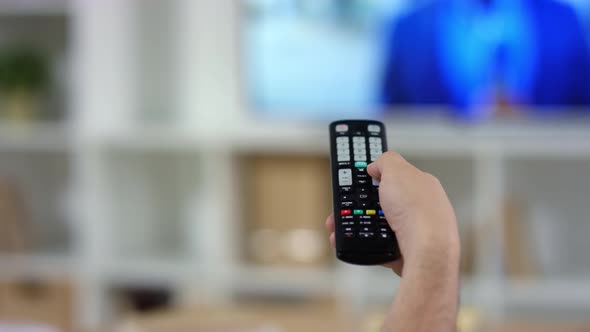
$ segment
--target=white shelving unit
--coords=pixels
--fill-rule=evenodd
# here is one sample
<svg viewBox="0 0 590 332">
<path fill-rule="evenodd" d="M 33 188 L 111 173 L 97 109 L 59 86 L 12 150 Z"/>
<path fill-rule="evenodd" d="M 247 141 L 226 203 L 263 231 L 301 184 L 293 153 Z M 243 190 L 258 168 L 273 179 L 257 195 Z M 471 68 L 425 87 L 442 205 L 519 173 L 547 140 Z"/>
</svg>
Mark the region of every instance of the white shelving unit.
<svg viewBox="0 0 590 332">
<path fill-rule="evenodd" d="M 235 163 L 236 156 L 254 154 L 327 155 L 328 142 L 325 124 L 255 118 L 242 100 L 239 60 L 238 10 L 233 0 L 185 0 L 163 1 L 117 0 L 72 0 L 61 5 L 21 7 L 21 0 L 0 6 L 0 12 L 51 14 L 66 12 L 72 22 L 72 72 L 70 98 L 71 117 L 69 125 L 40 125 L 23 131 L 0 127 L 0 159 L 4 150 L 66 154 L 70 156 L 71 186 L 69 198 L 74 242 L 70 252 L 54 255 L 39 253 L 22 256 L 0 256 L 0 276 L 14 278 L 29 275 L 40 277 L 70 276 L 79 286 L 79 326 L 91 329 L 111 323 L 116 314 L 110 311 L 110 289 L 115 286 L 157 285 L 177 290 L 183 302 L 231 301 L 236 293 L 333 295 L 346 301 L 361 314 L 374 304 L 388 303 L 399 281 L 386 269 L 353 267 L 339 263 L 323 268 L 275 268 L 247 264 L 240 261 L 239 234 L 239 183 Z M 462 222 L 476 230 L 476 272 L 464 280 L 462 290 L 463 303 L 477 305 L 492 316 L 503 317 L 511 306 L 543 306 L 556 311 L 569 306 L 590 309 L 590 274 L 554 279 L 541 278 L 527 282 L 513 280 L 503 271 L 503 227 L 497 222 L 502 205 L 513 189 L 513 169 L 519 162 L 560 163 L 582 165 L 590 163 L 590 123 L 581 122 L 560 124 L 520 122 L 482 124 L 470 127 L 441 120 L 422 122 L 394 118 L 386 120 L 390 146 L 439 177 L 448 188 Z M 159 98 L 174 100 L 167 105 L 174 110 L 168 120 L 156 123 L 142 115 L 142 85 L 138 80 L 141 69 L 134 61 L 142 55 L 142 43 L 131 43 L 140 32 L 142 7 L 149 3 L 153 11 L 164 5 L 169 18 L 164 29 L 174 36 L 163 35 L 171 52 L 149 62 L 170 69 L 167 77 L 178 85 Z M 163 189 L 159 177 L 168 177 L 175 185 Z M 157 231 L 173 227 L 173 235 L 163 238 Z M 161 190 L 162 194 L 154 197 L 135 197 Z M 151 110 L 150 114 L 165 114 L 167 110 Z M 531 176 L 550 177 L 554 174 L 542 173 Z M 556 204 L 567 201 L 568 197 L 560 197 Z M 153 227 L 157 234 L 145 234 Z M 169 196 L 171 201 L 159 202 Z M 153 85 L 143 88 L 152 91 Z"/>
<path fill-rule="evenodd" d="M 53 15 L 62 15 L 68 11 L 68 0 L 46 0 L 42 1 L 34 0 L 4 0 L 0 2 L 0 14 L 7 15 L 36 15 L 40 16 Z"/>
<path fill-rule="evenodd" d="M 50 153 L 66 153 L 71 150 L 71 142 L 68 137 L 66 128 L 61 124 L 32 124 L 14 125 L 0 124 L 0 152 L 24 152 L 33 153 L 37 152 Z"/>
</svg>

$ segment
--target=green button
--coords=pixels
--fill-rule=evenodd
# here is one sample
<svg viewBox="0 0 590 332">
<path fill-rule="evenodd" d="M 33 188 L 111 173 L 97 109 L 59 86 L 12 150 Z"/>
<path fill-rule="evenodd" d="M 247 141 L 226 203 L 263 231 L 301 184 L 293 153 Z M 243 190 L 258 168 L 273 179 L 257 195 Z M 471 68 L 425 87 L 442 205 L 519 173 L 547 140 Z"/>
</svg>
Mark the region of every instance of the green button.
<svg viewBox="0 0 590 332">
<path fill-rule="evenodd" d="M 355 215 L 363 215 L 363 212 L 365 211 L 361 210 L 354 210 L 353 213 Z"/>
<path fill-rule="evenodd" d="M 360 168 L 366 168 L 367 166 L 367 162 L 360 161 L 356 161 L 358 162 L 355 162 L 355 167 Z"/>
</svg>

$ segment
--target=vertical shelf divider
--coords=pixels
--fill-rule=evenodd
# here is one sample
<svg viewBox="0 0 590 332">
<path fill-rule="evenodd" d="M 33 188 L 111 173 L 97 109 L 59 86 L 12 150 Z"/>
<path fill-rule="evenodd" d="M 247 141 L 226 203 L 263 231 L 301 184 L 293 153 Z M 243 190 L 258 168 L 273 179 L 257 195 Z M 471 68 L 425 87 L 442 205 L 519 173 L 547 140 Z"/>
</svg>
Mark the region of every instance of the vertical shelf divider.
<svg viewBox="0 0 590 332">
<path fill-rule="evenodd" d="M 505 174 L 503 158 L 501 147 L 495 144 L 481 144 L 474 145 L 474 171 L 475 177 L 474 186 L 475 235 L 476 246 L 474 283 L 477 301 L 481 304 L 483 310 L 493 318 L 502 318 L 504 314 L 504 306 L 503 287 L 504 283 L 503 262 L 503 228 L 501 220 L 501 213 L 504 202 L 504 180 Z"/>
</svg>

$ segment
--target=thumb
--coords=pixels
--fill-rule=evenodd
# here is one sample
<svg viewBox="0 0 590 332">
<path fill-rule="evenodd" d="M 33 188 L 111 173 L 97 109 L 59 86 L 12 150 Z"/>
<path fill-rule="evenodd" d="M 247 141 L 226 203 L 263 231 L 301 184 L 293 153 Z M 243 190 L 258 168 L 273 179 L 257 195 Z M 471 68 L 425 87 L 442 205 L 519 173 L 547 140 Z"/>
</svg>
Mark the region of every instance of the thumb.
<svg viewBox="0 0 590 332">
<path fill-rule="evenodd" d="M 380 180 L 386 164 L 393 165 L 399 165 L 400 162 L 406 162 L 404 158 L 399 154 L 395 152 L 389 151 L 382 154 L 379 158 L 367 166 L 367 171 L 370 176 L 375 179 Z"/>
<path fill-rule="evenodd" d="M 367 166 L 367 173 L 373 178 L 379 180 L 381 179 L 381 164 L 379 161 L 379 159 L 376 160 L 376 161 L 372 163 Z"/>
</svg>

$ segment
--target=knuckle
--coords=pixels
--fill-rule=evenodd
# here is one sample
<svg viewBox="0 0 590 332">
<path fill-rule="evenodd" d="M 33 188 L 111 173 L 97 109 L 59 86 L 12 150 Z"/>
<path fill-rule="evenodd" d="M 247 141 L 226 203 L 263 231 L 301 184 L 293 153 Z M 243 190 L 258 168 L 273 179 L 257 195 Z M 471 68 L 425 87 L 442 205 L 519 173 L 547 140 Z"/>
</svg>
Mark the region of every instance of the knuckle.
<svg viewBox="0 0 590 332">
<path fill-rule="evenodd" d="M 382 158 L 386 159 L 384 160 L 398 161 L 403 159 L 403 157 L 398 152 L 392 151 L 387 151 L 383 153 Z"/>
<path fill-rule="evenodd" d="M 427 172 L 425 172 L 425 175 L 428 180 L 433 184 L 439 186 L 441 186 L 441 182 L 440 182 L 439 178 L 432 174 Z"/>
</svg>

